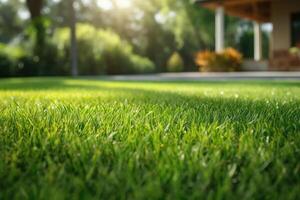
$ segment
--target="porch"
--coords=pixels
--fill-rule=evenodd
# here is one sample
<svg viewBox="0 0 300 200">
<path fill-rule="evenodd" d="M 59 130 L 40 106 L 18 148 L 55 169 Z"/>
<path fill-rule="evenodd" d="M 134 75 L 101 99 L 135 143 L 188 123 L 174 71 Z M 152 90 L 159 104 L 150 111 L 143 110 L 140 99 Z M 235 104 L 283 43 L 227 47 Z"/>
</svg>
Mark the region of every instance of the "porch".
<svg viewBox="0 0 300 200">
<path fill-rule="evenodd" d="M 224 42 L 226 38 L 224 38 L 224 17 L 225 13 L 229 15 L 234 16 L 253 21 L 254 39 L 254 55 L 253 60 L 245 60 L 243 69 L 247 71 L 263 71 L 267 70 L 276 71 L 296 71 L 300 70 L 300 52 L 294 54 L 290 52 L 291 47 L 300 47 L 300 1 L 288 0 L 283 1 L 273 0 L 196 0 L 201 6 L 215 11 L 215 51 L 220 52 L 224 50 Z M 261 28 L 263 23 L 271 23 L 273 27 L 270 45 L 269 60 L 262 60 L 262 32 Z"/>
</svg>

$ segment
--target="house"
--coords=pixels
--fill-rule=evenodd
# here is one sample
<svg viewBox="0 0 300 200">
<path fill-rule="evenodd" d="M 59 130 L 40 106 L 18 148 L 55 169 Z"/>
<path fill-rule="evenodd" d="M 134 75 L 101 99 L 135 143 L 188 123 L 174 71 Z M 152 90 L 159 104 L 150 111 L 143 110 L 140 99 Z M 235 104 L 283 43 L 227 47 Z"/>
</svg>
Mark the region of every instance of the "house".
<svg viewBox="0 0 300 200">
<path fill-rule="evenodd" d="M 296 47 L 300 48 L 300 0 L 198 0 L 195 2 L 204 7 L 215 11 L 215 48 L 217 52 L 222 51 L 224 47 L 224 21 L 224 14 L 235 16 L 253 21 L 254 29 L 254 60 L 258 62 L 262 60 L 262 47 L 261 24 L 264 23 L 271 23 L 273 28 L 270 44 L 270 59 L 268 63 L 270 70 L 300 70 L 300 59 L 299 54 L 293 54 L 289 51 L 292 47 Z"/>
</svg>

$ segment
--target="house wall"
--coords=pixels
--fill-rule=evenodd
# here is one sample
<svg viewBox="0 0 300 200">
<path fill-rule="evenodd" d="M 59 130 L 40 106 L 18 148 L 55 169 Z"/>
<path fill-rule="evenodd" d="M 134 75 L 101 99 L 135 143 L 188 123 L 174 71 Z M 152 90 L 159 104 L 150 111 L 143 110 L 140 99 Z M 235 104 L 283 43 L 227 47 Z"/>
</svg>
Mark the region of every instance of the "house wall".
<svg viewBox="0 0 300 200">
<path fill-rule="evenodd" d="M 273 1 L 271 7 L 271 14 L 272 12 L 271 20 L 273 24 L 273 40 L 272 44 L 273 50 L 277 50 L 288 49 L 291 47 L 291 14 L 296 12 L 300 12 L 300 0 L 282 0 L 280 1 Z"/>
</svg>

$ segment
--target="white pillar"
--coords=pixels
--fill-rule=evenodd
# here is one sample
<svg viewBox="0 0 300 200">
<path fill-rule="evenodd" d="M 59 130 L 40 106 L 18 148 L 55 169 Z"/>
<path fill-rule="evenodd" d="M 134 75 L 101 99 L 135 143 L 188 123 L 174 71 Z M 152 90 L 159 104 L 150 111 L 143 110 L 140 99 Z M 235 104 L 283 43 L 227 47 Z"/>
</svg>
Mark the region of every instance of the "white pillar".
<svg viewBox="0 0 300 200">
<path fill-rule="evenodd" d="M 262 58 L 262 41 L 261 26 L 258 22 L 254 22 L 254 60 L 256 61 L 260 61 Z"/>
<path fill-rule="evenodd" d="M 224 8 L 221 6 L 220 6 L 216 9 L 215 20 L 215 48 L 216 52 L 220 52 L 224 50 Z"/>
</svg>

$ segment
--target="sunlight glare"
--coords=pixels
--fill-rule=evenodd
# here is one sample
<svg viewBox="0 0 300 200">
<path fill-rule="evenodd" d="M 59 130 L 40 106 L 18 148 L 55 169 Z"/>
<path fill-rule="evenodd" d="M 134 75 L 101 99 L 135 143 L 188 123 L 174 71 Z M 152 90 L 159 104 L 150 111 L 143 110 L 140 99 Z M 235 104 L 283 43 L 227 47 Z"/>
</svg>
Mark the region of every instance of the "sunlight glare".
<svg viewBox="0 0 300 200">
<path fill-rule="evenodd" d="M 109 0 L 101 0 L 97 2 L 97 4 L 101 9 L 106 10 L 111 10 L 113 6 L 112 2 Z"/>
<path fill-rule="evenodd" d="M 110 10 L 112 9 L 114 5 L 112 0 L 99 0 L 97 4 L 98 4 L 98 6 L 104 10 Z M 118 8 L 127 8 L 131 7 L 132 3 L 132 0 L 114 0 L 115 3 Z"/>
</svg>

